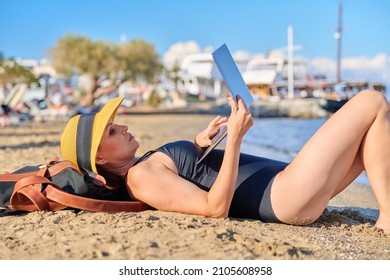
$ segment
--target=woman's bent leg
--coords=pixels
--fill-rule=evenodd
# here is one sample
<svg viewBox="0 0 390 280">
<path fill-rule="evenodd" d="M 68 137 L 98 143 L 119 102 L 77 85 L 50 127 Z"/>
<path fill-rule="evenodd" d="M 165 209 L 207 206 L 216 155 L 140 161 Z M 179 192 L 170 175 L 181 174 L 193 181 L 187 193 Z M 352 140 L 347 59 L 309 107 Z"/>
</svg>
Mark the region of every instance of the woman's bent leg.
<svg viewBox="0 0 390 280">
<path fill-rule="evenodd" d="M 377 199 L 381 214 L 376 224 L 383 229 L 390 225 L 390 213 L 389 209 L 390 199 L 390 137 L 389 110 L 387 102 L 382 94 L 374 91 L 363 91 L 353 98 L 328 120 L 313 136 L 302 149 L 290 165 L 275 178 L 271 195 L 272 205 L 276 215 L 281 221 L 293 224 L 309 224 L 318 218 L 331 198 L 342 190 L 359 175 L 364 166 Z"/>
</svg>

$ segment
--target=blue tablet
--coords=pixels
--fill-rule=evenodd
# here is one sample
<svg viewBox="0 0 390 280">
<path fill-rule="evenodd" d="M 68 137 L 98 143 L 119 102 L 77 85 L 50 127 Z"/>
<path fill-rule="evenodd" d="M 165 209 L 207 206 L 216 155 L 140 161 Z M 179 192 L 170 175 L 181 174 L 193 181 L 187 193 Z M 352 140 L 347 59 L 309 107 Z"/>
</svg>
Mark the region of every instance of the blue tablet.
<svg viewBox="0 0 390 280">
<path fill-rule="evenodd" d="M 241 96 L 248 108 L 251 104 L 253 100 L 252 94 L 250 92 L 236 64 L 229 50 L 225 43 L 212 53 L 213 58 L 222 76 L 228 87 L 231 94 L 237 101 L 236 96 L 239 95 Z"/>
<path fill-rule="evenodd" d="M 212 53 L 213 58 L 219 70 L 229 89 L 231 95 L 233 96 L 234 100 L 237 100 L 237 95 L 239 95 L 244 101 L 248 109 L 253 100 L 252 94 L 250 92 L 230 52 L 225 43 Z M 209 153 L 212 150 L 227 136 L 227 127 L 222 127 L 219 132 L 212 140 L 213 144 L 208 147 L 205 151 L 202 156 L 197 163 L 200 163 Z"/>
</svg>

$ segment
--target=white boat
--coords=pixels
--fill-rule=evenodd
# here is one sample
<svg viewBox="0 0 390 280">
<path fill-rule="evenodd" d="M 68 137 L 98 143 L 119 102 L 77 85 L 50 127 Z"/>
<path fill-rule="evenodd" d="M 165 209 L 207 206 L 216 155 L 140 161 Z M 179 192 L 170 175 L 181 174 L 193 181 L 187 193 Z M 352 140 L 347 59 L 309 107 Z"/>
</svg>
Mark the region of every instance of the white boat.
<svg viewBox="0 0 390 280">
<path fill-rule="evenodd" d="M 345 81 L 340 82 L 328 83 L 324 86 L 323 90 L 319 93 L 317 93 L 317 96 L 320 100 L 320 104 L 323 108 L 329 112 L 334 113 L 339 109 L 350 99 L 357 94 L 363 90 L 368 89 L 372 89 L 381 92 L 385 95 L 386 93 L 386 87 L 385 83 L 379 82 L 360 80 L 351 80 Z"/>
<path fill-rule="evenodd" d="M 288 59 L 280 55 L 277 57 L 267 57 L 255 58 L 249 61 L 245 70 L 242 75 L 250 91 L 261 99 L 272 97 L 277 98 L 283 98 L 287 97 L 288 91 Z M 294 95 L 301 97 L 305 97 L 312 92 L 313 81 L 310 77 L 307 69 L 307 65 L 305 60 L 301 58 L 296 58 L 293 63 L 294 71 L 293 81 L 294 91 Z"/>
<path fill-rule="evenodd" d="M 221 91 L 221 86 L 222 78 L 218 70 L 215 65 L 211 53 L 199 53 L 197 54 L 188 55 L 183 61 L 181 65 L 181 70 L 179 74 L 180 80 L 177 86 L 180 93 L 184 95 L 188 95 L 186 94 L 197 96 L 202 99 L 209 98 L 215 98 L 219 96 Z"/>
</svg>

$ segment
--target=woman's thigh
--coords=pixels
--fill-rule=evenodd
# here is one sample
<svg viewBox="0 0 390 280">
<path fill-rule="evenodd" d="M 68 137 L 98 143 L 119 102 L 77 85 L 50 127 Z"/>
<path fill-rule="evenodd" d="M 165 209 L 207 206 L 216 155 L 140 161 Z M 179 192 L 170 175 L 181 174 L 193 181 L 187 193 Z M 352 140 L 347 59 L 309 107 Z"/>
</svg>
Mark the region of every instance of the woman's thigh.
<svg viewBox="0 0 390 280">
<path fill-rule="evenodd" d="M 295 224 L 308 224 L 317 219 L 345 179 L 351 180 L 349 173 L 353 168 L 359 148 L 367 130 L 375 119 L 378 105 L 376 94 L 366 92 L 359 94 L 352 99 L 335 114 L 320 128 L 306 144 L 287 168 L 277 175 L 272 186 L 271 201 L 276 216 L 283 222 Z"/>
</svg>

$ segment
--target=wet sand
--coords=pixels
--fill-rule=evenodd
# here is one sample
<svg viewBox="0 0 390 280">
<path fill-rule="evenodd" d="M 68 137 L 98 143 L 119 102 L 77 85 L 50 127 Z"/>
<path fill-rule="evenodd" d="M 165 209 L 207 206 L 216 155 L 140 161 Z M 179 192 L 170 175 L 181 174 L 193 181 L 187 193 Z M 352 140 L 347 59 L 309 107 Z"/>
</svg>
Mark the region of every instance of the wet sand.
<svg viewBox="0 0 390 280">
<path fill-rule="evenodd" d="M 317 259 L 390 259 L 390 237 L 384 235 L 373 226 L 378 213 L 376 201 L 369 187 L 353 183 L 347 190 L 332 200 L 320 219 L 310 226 L 294 226 L 275 224 L 268 224 L 253 220 L 232 219 L 219 219 L 149 210 L 144 212 L 111 214 L 69 210 L 54 212 L 16 213 L 8 214 L 0 211 L 0 259 L 100 259 L 187 259 L 215 260 L 220 259 Z M 55 122 L 14 127 L 0 128 L 0 171 L 13 171 L 25 165 L 34 165 L 46 162 L 60 156 L 59 141 L 64 122 Z M 132 114 L 118 116 L 116 121 L 126 123 L 141 143 L 139 155 L 166 142 L 181 139 L 193 140 L 195 134 L 206 126 L 213 116 L 205 114 Z"/>
</svg>

